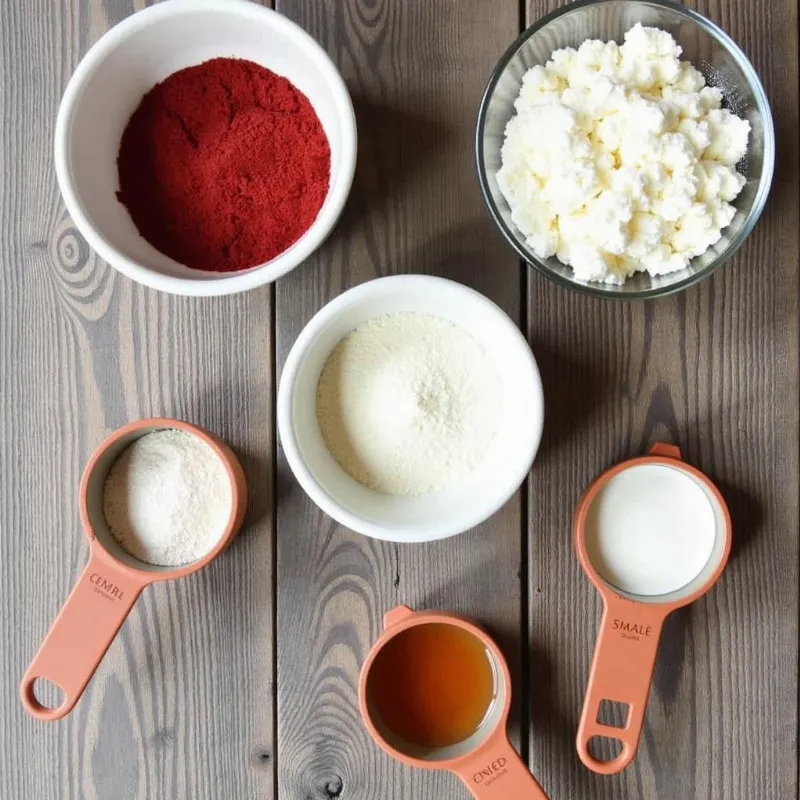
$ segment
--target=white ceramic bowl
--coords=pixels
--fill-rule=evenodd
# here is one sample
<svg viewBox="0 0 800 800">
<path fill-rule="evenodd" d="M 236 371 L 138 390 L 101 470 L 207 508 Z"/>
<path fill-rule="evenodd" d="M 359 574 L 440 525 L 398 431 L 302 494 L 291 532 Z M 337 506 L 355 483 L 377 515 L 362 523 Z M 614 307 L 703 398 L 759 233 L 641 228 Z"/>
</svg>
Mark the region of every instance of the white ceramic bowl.
<svg viewBox="0 0 800 800">
<path fill-rule="evenodd" d="M 322 510 L 346 527 L 371 537 L 400 542 L 430 541 L 458 534 L 483 522 L 507 502 L 527 476 L 539 445 L 543 424 L 543 394 L 538 368 L 525 338 L 507 314 L 480 293 L 452 281 L 420 275 L 403 275 L 383 278 L 364 283 L 340 295 L 318 312 L 301 332 L 286 360 L 278 392 L 277 415 L 280 438 L 288 463 L 304 490 Z M 391 496 L 373 491 L 356 482 L 337 464 L 324 443 L 316 417 L 316 390 L 319 376 L 330 353 L 344 336 L 369 319 L 396 312 L 420 312 L 445 318 L 468 330 L 492 360 L 502 385 L 503 407 L 498 414 L 499 430 L 483 465 L 462 482 L 441 491 L 410 497 Z"/>
<path fill-rule="evenodd" d="M 355 167 L 357 143 L 355 118 L 352 103 L 341 75 L 323 49 L 296 24 L 269 9 L 244 0 L 168 0 L 130 16 L 105 34 L 89 51 L 72 76 L 62 100 L 56 124 L 55 156 L 58 181 L 67 208 L 78 230 L 100 256 L 131 279 L 157 289 L 182 295 L 221 295 L 242 291 L 273 281 L 298 265 L 322 244 L 338 220 L 351 186 Z M 146 92 L 173 72 L 215 57 L 235 57 L 251 60 L 289 79 L 310 100 L 325 130 L 331 149 L 331 174 L 329 192 L 315 222 L 297 242 L 270 262 L 236 273 L 205 272 L 188 268 L 156 250 L 140 236 L 125 207 L 117 201 L 118 175 L 116 162 L 121 136 L 130 116 Z"/>
</svg>

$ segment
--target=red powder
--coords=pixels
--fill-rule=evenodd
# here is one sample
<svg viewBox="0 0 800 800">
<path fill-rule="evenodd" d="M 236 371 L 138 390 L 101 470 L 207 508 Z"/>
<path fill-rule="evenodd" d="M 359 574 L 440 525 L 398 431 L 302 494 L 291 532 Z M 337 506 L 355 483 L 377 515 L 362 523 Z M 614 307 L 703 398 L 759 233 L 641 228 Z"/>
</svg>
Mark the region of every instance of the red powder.
<svg viewBox="0 0 800 800">
<path fill-rule="evenodd" d="M 330 173 L 330 148 L 321 123 L 307 98 L 283 77 L 247 60 L 219 58 L 176 72 L 146 94 L 124 129 L 118 156 L 119 190 L 116 197 L 126 206 L 140 234 L 158 250 L 185 265 L 199 270 L 236 271 L 259 265 L 282 253 L 313 224 L 328 192 Z"/>
</svg>

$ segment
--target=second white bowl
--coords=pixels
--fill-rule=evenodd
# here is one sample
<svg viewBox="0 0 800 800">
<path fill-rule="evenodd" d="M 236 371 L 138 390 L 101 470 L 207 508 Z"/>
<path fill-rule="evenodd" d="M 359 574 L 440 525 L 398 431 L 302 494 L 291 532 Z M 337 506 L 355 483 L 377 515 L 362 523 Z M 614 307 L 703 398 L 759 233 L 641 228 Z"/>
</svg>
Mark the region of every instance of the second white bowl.
<svg viewBox="0 0 800 800">
<path fill-rule="evenodd" d="M 409 275 L 383 278 L 364 283 L 340 295 L 316 314 L 300 334 L 286 360 L 278 392 L 277 415 L 279 434 L 288 463 L 304 490 L 323 511 L 347 528 L 375 538 L 401 542 L 431 541 L 458 534 L 483 522 L 507 502 L 527 476 L 539 446 L 543 425 L 543 393 L 538 367 L 524 336 L 505 312 L 481 294 L 453 281 L 427 276 Z M 483 348 L 495 366 L 502 389 L 503 404 L 498 413 L 498 432 L 483 464 L 460 483 L 445 490 L 412 497 L 391 496 L 372 491 L 352 479 L 333 458 L 323 440 L 316 417 L 316 392 L 319 376 L 332 350 L 347 334 L 369 319 L 398 312 L 419 312 L 445 318 L 466 329 Z"/>
<path fill-rule="evenodd" d="M 155 289 L 183 295 L 220 295 L 238 292 L 271 282 L 297 266 L 322 244 L 338 220 L 353 181 L 357 147 L 355 115 L 344 81 L 328 55 L 304 30 L 276 12 L 244 0 L 168 0 L 130 16 L 109 31 L 89 50 L 70 80 L 60 106 L 56 126 L 55 156 L 58 181 L 68 211 L 78 229 L 98 255 L 129 277 Z M 159 252 L 140 235 L 126 209 L 114 196 L 118 187 L 117 153 L 125 126 L 146 92 L 173 72 L 216 57 L 230 57 L 251 60 L 289 79 L 311 102 L 327 135 L 331 151 L 331 173 L 328 194 L 313 225 L 291 247 L 270 261 L 247 270 L 232 273 L 195 271 Z"/>
</svg>

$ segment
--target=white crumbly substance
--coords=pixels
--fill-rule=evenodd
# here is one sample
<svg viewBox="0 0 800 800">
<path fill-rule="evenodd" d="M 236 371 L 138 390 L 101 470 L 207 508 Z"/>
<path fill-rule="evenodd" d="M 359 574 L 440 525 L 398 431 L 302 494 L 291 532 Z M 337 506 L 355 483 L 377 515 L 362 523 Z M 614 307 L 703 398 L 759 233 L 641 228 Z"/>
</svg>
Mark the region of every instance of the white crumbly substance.
<svg viewBox="0 0 800 800">
<path fill-rule="evenodd" d="M 342 340 L 329 357 L 318 381 L 316 408 L 322 435 L 333 457 L 351 477 L 373 490 L 392 495 L 417 495 L 443 489 L 469 474 L 484 458 L 496 433 L 498 416 L 502 411 L 502 393 L 497 372 L 484 350 L 466 330 L 442 318 L 418 313 L 394 313 L 365 322 Z"/>
<path fill-rule="evenodd" d="M 512 211 L 512 219 L 539 258 L 554 256 L 572 268 L 578 280 L 619 284 L 638 270 L 659 276 L 686 268 L 690 260 L 715 244 L 736 213 L 731 201 L 739 194 L 746 180 L 734 167 L 746 154 L 750 124 L 721 107 L 721 90 L 706 86 L 703 75 L 688 62 L 678 60 L 682 50 L 669 33 L 637 24 L 625 34 L 624 45 L 587 39 L 580 47 L 556 50 L 545 66 L 536 65 L 525 74 L 513 117 L 506 127 L 497 182 Z"/>
<path fill-rule="evenodd" d="M 105 485 L 103 501 L 105 518 L 112 534 L 121 547 L 141 561 L 160 566 L 177 566 L 196 561 L 213 549 L 226 529 L 232 506 L 232 487 L 224 463 L 211 447 L 198 437 L 179 429 L 165 429 L 144 435 L 126 448 L 112 466 Z"/>
</svg>

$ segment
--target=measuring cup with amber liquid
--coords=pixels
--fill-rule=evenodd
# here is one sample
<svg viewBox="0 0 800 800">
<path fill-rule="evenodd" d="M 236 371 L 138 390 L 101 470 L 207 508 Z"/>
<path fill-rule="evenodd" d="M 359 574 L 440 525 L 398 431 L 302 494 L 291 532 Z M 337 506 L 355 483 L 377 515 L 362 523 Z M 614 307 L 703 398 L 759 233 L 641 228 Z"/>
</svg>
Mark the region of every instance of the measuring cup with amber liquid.
<svg viewBox="0 0 800 800">
<path fill-rule="evenodd" d="M 726 563 L 732 543 L 729 511 L 719 491 L 704 474 L 682 461 L 678 447 L 657 443 L 647 456 L 628 460 L 605 472 L 593 482 L 580 501 L 575 520 L 575 544 L 582 567 L 603 598 L 604 608 L 577 735 L 577 752 L 588 769 L 603 774 L 617 773 L 633 761 L 641 734 L 662 625 L 668 614 L 705 594 L 718 579 Z M 618 754 L 608 761 L 599 760 L 588 749 L 594 737 L 612 738 L 622 744 Z M 627 706 L 626 718 L 621 728 L 599 722 L 603 701 Z"/>
<path fill-rule="evenodd" d="M 361 672 L 359 688 L 360 709 L 366 727 L 379 746 L 391 756 L 411 766 L 453 771 L 477 799 L 489 800 L 547 800 L 545 794 L 511 744 L 506 729 L 511 700 L 511 679 L 505 659 L 493 640 L 472 622 L 452 614 L 432 611 L 415 612 L 402 604 L 384 615 L 385 630 L 368 655 Z"/>
<path fill-rule="evenodd" d="M 22 679 L 20 693 L 23 704 L 32 715 L 42 720 L 57 720 L 68 714 L 74 707 L 144 587 L 154 582 L 179 578 L 199 570 L 219 554 L 238 531 L 245 513 L 247 493 L 244 474 L 237 458 L 224 442 L 198 426 L 176 419 L 154 418 L 132 422 L 108 436 L 93 453 L 83 473 L 79 493 L 80 516 L 90 549 L 89 561 Z M 118 544 L 109 530 L 103 511 L 103 495 L 106 479 L 113 464 L 125 448 L 141 436 L 168 428 L 179 429 L 198 437 L 211 447 L 222 462 L 230 480 L 231 504 L 227 524 L 214 548 L 198 560 L 178 567 L 156 566 L 136 559 Z M 56 707 L 47 707 L 37 698 L 34 689 L 38 679 L 47 680 L 62 690 L 64 700 Z"/>
</svg>

